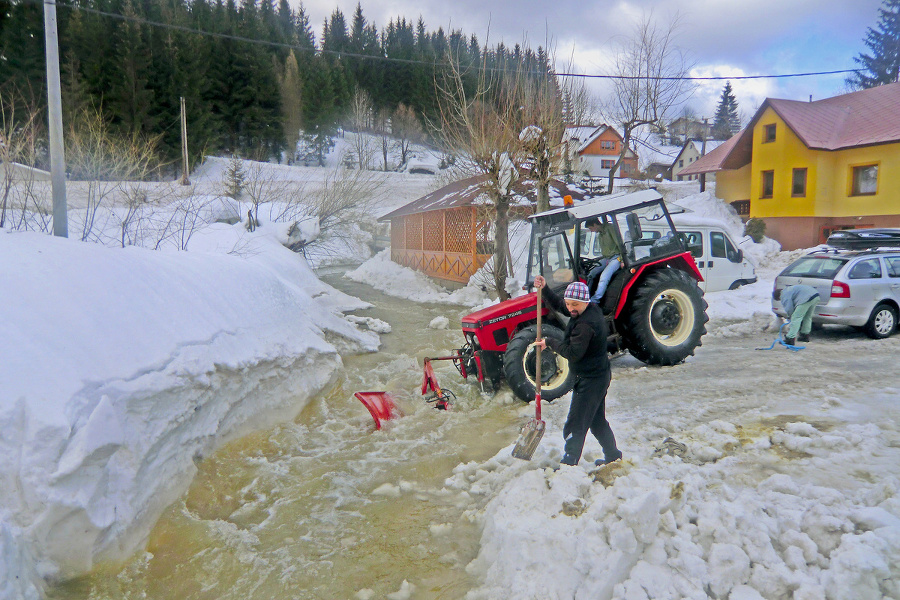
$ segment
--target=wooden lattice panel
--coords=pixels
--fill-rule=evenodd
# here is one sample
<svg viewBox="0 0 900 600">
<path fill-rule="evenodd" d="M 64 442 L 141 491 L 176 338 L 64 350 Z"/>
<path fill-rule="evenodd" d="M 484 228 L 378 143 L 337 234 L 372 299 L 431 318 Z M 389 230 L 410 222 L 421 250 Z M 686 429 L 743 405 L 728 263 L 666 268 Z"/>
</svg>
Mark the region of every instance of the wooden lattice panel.
<svg viewBox="0 0 900 600">
<path fill-rule="evenodd" d="M 444 240 L 443 211 L 432 211 L 423 214 L 423 250 L 437 252 L 443 251 L 444 247 Z"/>
<path fill-rule="evenodd" d="M 472 247 L 472 219 L 474 212 L 472 208 L 461 208 L 445 211 L 446 235 L 446 244 L 445 249 L 448 252 L 467 253 L 472 253 L 474 249 Z"/>
<path fill-rule="evenodd" d="M 422 250 L 423 248 L 422 243 L 423 241 L 422 230 L 423 221 L 422 214 L 414 214 L 406 216 L 406 242 L 405 249 Z"/>
<path fill-rule="evenodd" d="M 401 249 L 405 248 L 405 236 L 404 225 L 405 219 L 402 217 L 391 219 L 391 249 Z"/>
</svg>

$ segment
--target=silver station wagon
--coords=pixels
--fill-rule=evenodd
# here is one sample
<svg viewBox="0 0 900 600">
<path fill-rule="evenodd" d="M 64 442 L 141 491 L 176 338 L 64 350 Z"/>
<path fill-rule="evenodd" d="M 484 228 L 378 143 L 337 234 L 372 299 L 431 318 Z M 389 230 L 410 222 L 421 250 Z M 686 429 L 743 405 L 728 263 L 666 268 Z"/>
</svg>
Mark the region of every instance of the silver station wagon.
<svg viewBox="0 0 900 600">
<path fill-rule="evenodd" d="M 817 250 L 793 262 L 776 277 L 772 297 L 772 308 L 775 313 L 787 318 L 780 301 L 781 293 L 786 287 L 797 284 L 809 285 L 819 292 L 820 300 L 814 311 L 813 323 L 849 325 L 862 329 L 872 338 L 879 339 L 888 337 L 896 330 L 900 311 L 900 249 L 848 250 L 831 248 L 823 250 Z"/>
</svg>

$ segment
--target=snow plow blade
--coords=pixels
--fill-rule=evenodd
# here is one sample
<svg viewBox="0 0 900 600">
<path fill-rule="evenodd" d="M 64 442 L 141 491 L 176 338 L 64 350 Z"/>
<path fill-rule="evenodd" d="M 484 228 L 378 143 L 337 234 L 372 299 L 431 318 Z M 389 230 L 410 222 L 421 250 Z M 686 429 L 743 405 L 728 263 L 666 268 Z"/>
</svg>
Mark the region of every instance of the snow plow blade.
<svg viewBox="0 0 900 600">
<path fill-rule="evenodd" d="M 381 429 L 381 422 L 388 420 L 400 414 L 391 395 L 387 392 L 382 391 L 380 392 L 357 392 L 353 394 L 368 410 L 375 422 L 376 430 Z"/>
</svg>

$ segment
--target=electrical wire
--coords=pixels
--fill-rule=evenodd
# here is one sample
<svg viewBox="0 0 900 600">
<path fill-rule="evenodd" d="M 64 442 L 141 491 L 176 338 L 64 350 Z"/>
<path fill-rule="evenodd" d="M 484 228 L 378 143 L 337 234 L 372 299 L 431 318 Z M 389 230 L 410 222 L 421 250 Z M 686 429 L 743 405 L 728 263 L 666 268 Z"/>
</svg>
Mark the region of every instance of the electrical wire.
<svg viewBox="0 0 900 600">
<path fill-rule="evenodd" d="M 441 68 L 446 67 L 446 63 L 441 63 L 374 55 L 369 55 L 331 50 L 310 48 L 298 45 L 246 37 L 149 20 L 141 17 L 124 15 L 77 5 L 67 2 L 52 2 L 48 0 L 22 0 L 32 4 L 49 4 L 128 22 L 204 36 L 306 52 L 325 54 L 342 58 L 352 58 Z M 858 73 L 860 69 L 843 69 L 837 70 L 782 74 L 740 75 L 732 76 L 662 76 L 576 73 L 574 72 L 554 73 L 558 77 L 597 79 L 672 81 L 711 81 L 734 80 L 776 79 Z M 499 71 L 504 69 L 489 67 L 472 67 L 480 70 Z"/>
</svg>

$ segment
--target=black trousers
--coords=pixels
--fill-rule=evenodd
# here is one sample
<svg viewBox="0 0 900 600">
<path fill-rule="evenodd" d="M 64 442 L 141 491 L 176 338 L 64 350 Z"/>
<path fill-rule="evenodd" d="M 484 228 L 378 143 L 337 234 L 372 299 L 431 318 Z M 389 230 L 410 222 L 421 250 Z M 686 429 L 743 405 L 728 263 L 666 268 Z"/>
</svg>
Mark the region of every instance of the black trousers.
<svg viewBox="0 0 900 600">
<path fill-rule="evenodd" d="M 614 435 L 605 416 L 605 399 L 611 379 L 611 373 L 608 369 L 605 374 L 595 378 L 577 378 L 573 390 L 573 394 L 569 412 L 563 431 L 565 442 L 565 451 L 564 464 L 576 465 L 580 459 L 587 433 L 589 430 L 600 443 L 606 458 L 613 458 L 619 454 Z"/>
</svg>

